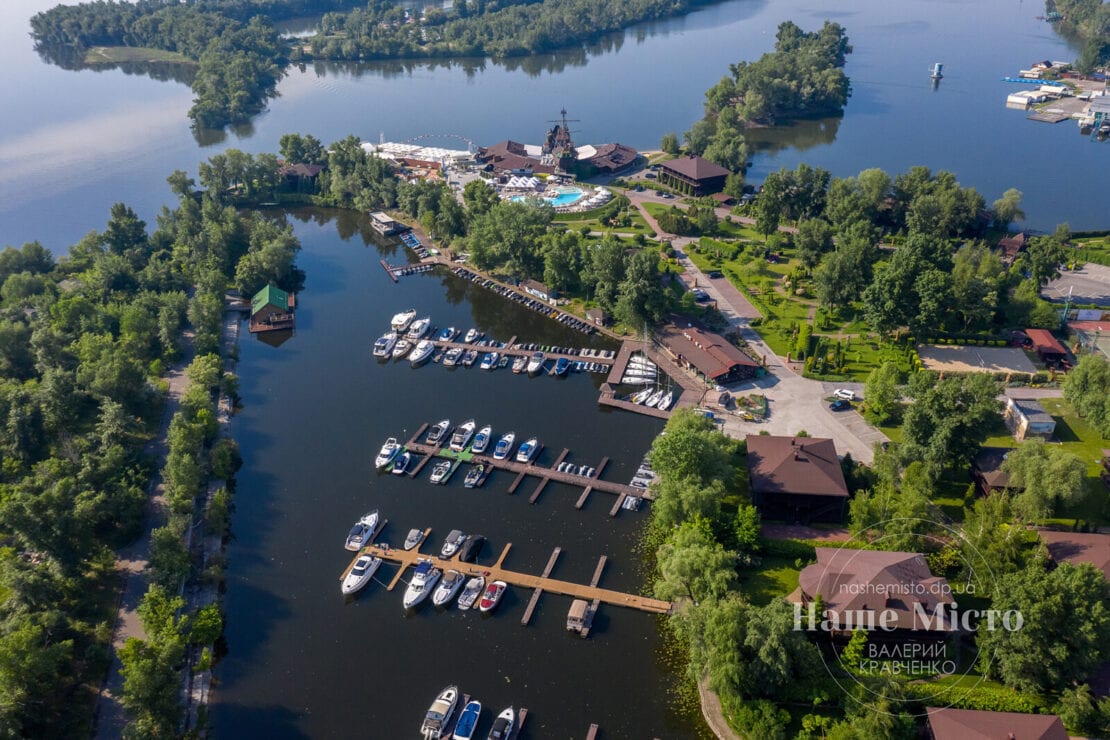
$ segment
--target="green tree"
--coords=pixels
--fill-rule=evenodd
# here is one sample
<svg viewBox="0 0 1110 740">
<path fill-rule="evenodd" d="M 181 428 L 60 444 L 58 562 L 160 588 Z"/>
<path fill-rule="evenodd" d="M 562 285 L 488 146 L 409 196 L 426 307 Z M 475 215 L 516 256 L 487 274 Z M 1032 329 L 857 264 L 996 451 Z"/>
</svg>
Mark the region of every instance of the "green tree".
<svg viewBox="0 0 1110 740">
<path fill-rule="evenodd" d="M 287 163 L 294 164 L 298 163 L 324 165 L 327 161 L 327 152 L 320 141 L 311 135 L 291 134 L 284 134 L 279 141 L 279 148 L 281 156 Z"/>
<path fill-rule="evenodd" d="M 686 597 L 695 604 L 710 598 L 722 598 L 734 587 L 736 576 L 735 570 L 736 554 L 724 549 L 713 537 L 708 521 L 699 518 L 680 524 L 659 549 L 657 556 L 659 578 L 655 583 L 654 590 L 657 597 L 669 600 Z"/>
<path fill-rule="evenodd" d="M 1056 710 L 1065 726 L 1070 732 L 1088 737 L 1105 737 L 1110 735 L 1110 698 L 1096 699 L 1092 694 L 1090 686 L 1085 683 L 1073 688 L 1068 688 L 1061 692 L 1059 703 Z"/>
<path fill-rule="evenodd" d="M 1064 397 L 1081 417 L 1086 418 L 1090 424 L 1100 431 L 1103 438 L 1110 439 L 1110 361 L 1098 353 L 1090 353 L 1080 357 L 1076 366 L 1068 373 L 1064 383 Z"/>
<path fill-rule="evenodd" d="M 794 239 L 794 244 L 799 259 L 806 268 L 811 270 L 820 263 L 822 257 L 833 249 L 832 230 L 828 223 L 821 219 L 808 219 L 799 221 Z"/>
<path fill-rule="evenodd" d="M 463 188 L 463 202 L 470 217 L 485 214 L 499 202 L 498 194 L 484 179 L 478 178 L 467 183 Z"/>
<path fill-rule="evenodd" d="M 886 361 L 869 373 L 864 390 L 864 406 L 865 414 L 871 423 L 880 426 L 899 415 L 901 408 L 901 394 L 899 387 L 902 380 L 902 374 L 897 364 L 892 361 Z"/>
<path fill-rule="evenodd" d="M 854 535 L 878 542 L 881 548 L 897 551 L 920 551 L 929 549 L 937 527 L 938 515 L 930 500 L 934 488 L 921 463 L 913 462 L 906 468 L 900 481 L 880 481 L 871 491 L 859 491 L 849 504 L 849 522 Z"/>
<path fill-rule="evenodd" d="M 1000 385 L 987 374 L 975 373 L 960 377 L 951 377 L 939 380 L 934 374 L 918 374 L 920 381 L 911 387 L 913 402 L 904 413 L 903 440 L 900 449 L 906 459 L 922 461 L 930 475 L 937 475 L 944 469 L 968 464 L 993 424 L 997 422 L 1001 407 L 997 397 L 1000 392 Z"/>
<path fill-rule="evenodd" d="M 1023 195 L 1020 191 L 1014 188 L 1010 188 L 1005 191 L 1001 197 L 992 204 L 993 219 L 996 226 L 1005 229 L 1015 220 L 1024 220 L 1025 214 L 1021 207 L 1021 203 Z"/>
<path fill-rule="evenodd" d="M 976 499 L 972 508 L 966 515 L 964 525 L 959 532 L 959 546 L 964 566 L 962 577 L 968 583 L 974 585 L 977 594 L 988 595 L 992 592 L 997 577 L 1020 570 L 1026 566 L 1031 547 L 1027 547 L 1030 537 L 1024 527 L 1014 521 L 1009 496 L 992 496 Z"/>
<path fill-rule="evenodd" d="M 662 151 L 673 156 L 677 156 L 680 152 L 679 143 L 677 134 L 673 132 L 670 132 L 663 135 L 660 145 Z"/>
<path fill-rule="evenodd" d="M 1077 456 L 1059 447 L 1046 444 L 1042 439 L 1029 439 L 1007 454 L 1001 469 L 1009 475 L 1010 486 L 1020 490 L 1012 494 L 1013 513 L 1023 520 L 1032 522 L 1041 521 L 1051 516 L 1060 507 L 1074 505 L 1080 501 L 1085 492 L 1086 464 Z"/>
<path fill-rule="evenodd" d="M 707 483 L 717 480 L 729 481 L 733 473 L 730 457 L 728 439 L 714 428 L 711 421 L 686 409 L 681 409 L 674 412 L 666 427 L 667 434 L 656 437 L 650 453 L 650 459 L 655 470 L 666 471 L 666 475 L 678 479 L 694 480 Z"/>
</svg>

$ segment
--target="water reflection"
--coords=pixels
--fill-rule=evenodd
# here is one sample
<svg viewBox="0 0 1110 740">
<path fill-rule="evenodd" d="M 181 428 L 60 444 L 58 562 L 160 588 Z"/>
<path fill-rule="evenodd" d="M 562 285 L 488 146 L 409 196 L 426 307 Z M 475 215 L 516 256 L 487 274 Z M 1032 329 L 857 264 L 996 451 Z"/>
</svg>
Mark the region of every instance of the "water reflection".
<svg viewBox="0 0 1110 740">
<path fill-rule="evenodd" d="M 68 45 L 36 44 L 35 50 L 43 61 L 69 71 L 81 71 L 90 70 L 96 72 L 118 70 L 127 75 L 137 75 L 146 76 L 157 81 L 180 83 L 191 87 L 198 68 L 194 64 L 160 61 L 142 61 L 106 62 L 90 64 L 85 61 L 84 51 Z"/>
<path fill-rule="evenodd" d="M 774 154 L 785 149 L 791 148 L 802 151 L 815 147 L 830 144 L 835 140 L 842 121 L 842 116 L 812 120 L 804 120 L 769 128 L 753 129 L 745 133 L 745 138 L 759 153 Z"/>
</svg>

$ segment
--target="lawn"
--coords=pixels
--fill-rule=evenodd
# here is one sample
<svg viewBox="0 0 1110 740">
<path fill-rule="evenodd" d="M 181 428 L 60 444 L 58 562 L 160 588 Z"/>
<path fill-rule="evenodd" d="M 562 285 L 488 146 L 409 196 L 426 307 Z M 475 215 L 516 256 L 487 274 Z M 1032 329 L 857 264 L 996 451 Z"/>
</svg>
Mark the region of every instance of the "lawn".
<svg viewBox="0 0 1110 740">
<path fill-rule="evenodd" d="M 771 603 L 773 599 L 786 597 L 799 586 L 799 570 L 795 565 L 795 561 L 782 557 L 769 557 L 762 557 L 760 566 L 749 569 L 745 569 L 740 572 L 740 589 L 752 604 L 762 606 Z"/>
<path fill-rule="evenodd" d="M 127 62 L 163 62 L 193 65 L 197 63 L 180 53 L 145 47 L 93 46 L 86 51 L 84 62 L 89 65 L 122 63 Z"/>
<path fill-rule="evenodd" d="M 1104 236 L 1076 240 L 1075 262 L 1088 262 L 1110 266 L 1110 237 Z"/>
</svg>

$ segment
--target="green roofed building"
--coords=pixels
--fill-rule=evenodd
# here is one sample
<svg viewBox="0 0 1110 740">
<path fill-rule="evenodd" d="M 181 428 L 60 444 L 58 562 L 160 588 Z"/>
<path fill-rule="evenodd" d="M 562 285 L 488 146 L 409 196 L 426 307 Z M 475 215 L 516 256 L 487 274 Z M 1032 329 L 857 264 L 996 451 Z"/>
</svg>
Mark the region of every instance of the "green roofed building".
<svg viewBox="0 0 1110 740">
<path fill-rule="evenodd" d="M 267 285 L 255 294 L 252 300 L 250 323 L 250 332 L 254 333 L 293 328 L 295 323 L 293 311 L 295 304 L 295 296 L 273 285 Z"/>
</svg>

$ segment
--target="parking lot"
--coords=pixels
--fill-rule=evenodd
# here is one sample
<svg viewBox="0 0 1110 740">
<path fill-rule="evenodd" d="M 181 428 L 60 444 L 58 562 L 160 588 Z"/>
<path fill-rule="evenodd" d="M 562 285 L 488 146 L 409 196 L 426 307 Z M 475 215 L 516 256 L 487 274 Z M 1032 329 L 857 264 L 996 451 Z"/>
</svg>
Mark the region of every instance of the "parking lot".
<svg viewBox="0 0 1110 740">
<path fill-rule="evenodd" d="M 1048 300 L 1062 303 L 1069 299 L 1076 304 L 1094 304 L 1101 306 L 1110 307 L 1110 267 L 1088 262 L 1082 269 L 1062 272 L 1060 277 L 1049 283 L 1042 291 L 1042 295 Z"/>
</svg>

